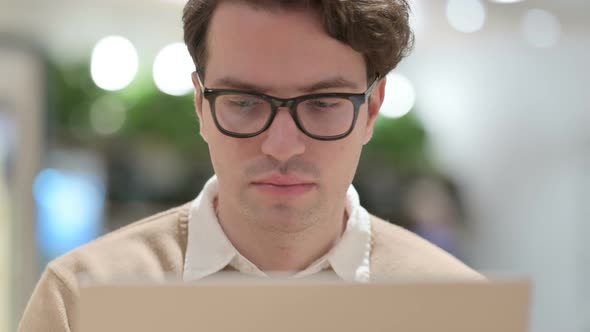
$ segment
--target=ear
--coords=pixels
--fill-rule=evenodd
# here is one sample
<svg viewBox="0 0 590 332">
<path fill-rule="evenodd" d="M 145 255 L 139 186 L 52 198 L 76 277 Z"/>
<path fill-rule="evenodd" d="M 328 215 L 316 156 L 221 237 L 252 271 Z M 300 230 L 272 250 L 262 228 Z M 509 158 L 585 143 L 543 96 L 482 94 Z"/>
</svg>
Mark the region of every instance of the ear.
<svg viewBox="0 0 590 332">
<path fill-rule="evenodd" d="M 202 107 L 203 105 L 203 97 L 200 86 L 199 82 L 198 73 L 194 71 L 191 75 L 192 80 L 195 91 L 195 97 L 194 102 L 199 124 L 199 128 L 200 134 L 206 143 L 207 141 L 205 129 L 203 123 L 204 123 Z"/>
<path fill-rule="evenodd" d="M 385 97 L 386 77 L 383 77 L 377 84 L 372 94 L 369 98 L 368 105 L 368 117 L 363 140 L 363 144 L 367 144 L 372 137 L 374 130 L 375 124 L 379 114 L 379 111 L 383 103 Z"/>
</svg>

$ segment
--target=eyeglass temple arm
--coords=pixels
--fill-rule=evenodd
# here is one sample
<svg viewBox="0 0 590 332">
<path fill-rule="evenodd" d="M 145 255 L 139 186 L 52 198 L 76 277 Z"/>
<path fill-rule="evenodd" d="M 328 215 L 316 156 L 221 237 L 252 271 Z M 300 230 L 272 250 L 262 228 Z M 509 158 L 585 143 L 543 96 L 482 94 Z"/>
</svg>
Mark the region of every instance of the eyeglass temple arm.
<svg viewBox="0 0 590 332">
<path fill-rule="evenodd" d="M 205 87 L 198 72 L 196 71 L 191 74 L 195 77 L 198 83 L 199 87 L 201 91 L 201 93 L 204 93 L 205 91 Z"/>
<path fill-rule="evenodd" d="M 369 87 L 365 93 L 365 98 L 368 99 L 371 95 L 380 79 L 381 79 L 381 75 L 378 73 L 376 73 L 376 76 L 373 82 Z"/>
</svg>

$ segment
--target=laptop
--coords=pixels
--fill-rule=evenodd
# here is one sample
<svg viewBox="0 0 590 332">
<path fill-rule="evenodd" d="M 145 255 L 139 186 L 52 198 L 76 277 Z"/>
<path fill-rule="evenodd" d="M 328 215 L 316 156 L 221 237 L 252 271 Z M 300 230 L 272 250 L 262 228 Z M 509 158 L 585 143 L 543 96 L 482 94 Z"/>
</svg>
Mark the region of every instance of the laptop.
<svg viewBox="0 0 590 332">
<path fill-rule="evenodd" d="M 350 332 L 369 331 L 373 332 L 390 331 L 417 332 L 523 332 L 528 331 L 530 286 L 528 281 L 500 281 L 464 283 L 460 282 L 380 282 L 364 284 L 320 280 L 303 282 L 218 280 L 198 283 L 150 283 L 89 285 L 81 288 L 78 308 L 77 331 L 86 332 L 128 332 L 132 331 L 151 332 L 188 332 L 198 331 L 217 332 L 240 331 L 275 332 L 312 332 L 327 331 Z"/>
</svg>

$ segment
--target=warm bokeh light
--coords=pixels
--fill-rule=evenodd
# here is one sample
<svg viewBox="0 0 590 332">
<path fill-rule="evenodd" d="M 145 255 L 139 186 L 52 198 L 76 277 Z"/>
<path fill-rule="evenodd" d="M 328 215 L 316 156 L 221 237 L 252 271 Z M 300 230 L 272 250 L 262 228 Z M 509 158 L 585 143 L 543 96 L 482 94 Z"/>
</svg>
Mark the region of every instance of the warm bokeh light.
<svg viewBox="0 0 590 332">
<path fill-rule="evenodd" d="M 416 98 L 416 94 L 412 82 L 404 76 L 398 73 L 392 73 L 387 76 L 387 82 L 384 102 L 381 109 L 381 114 L 387 117 L 396 118 L 401 117 L 408 113 L 414 106 Z"/>
<path fill-rule="evenodd" d="M 138 70 L 138 54 L 135 48 L 131 42 L 123 37 L 117 36 L 109 36 L 99 41 L 93 49 L 91 63 L 91 72 L 92 78 L 96 85 L 105 90 L 113 91 L 120 90 L 128 86 L 132 82 L 136 75 Z"/>
<path fill-rule="evenodd" d="M 481 30 L 486 20 L 486 12 L 483 3 L 479 0 L 449 0 L 446 9 L 446 13 L 449 24 L 458 31 L 466 33 L 472 33 Z"/>
<path fill-rule="evenodd" d="M 183 43 L 174 43 L 163 48 L 156 57 L 153 68 L 153 75 L 155 83 L 161 92 L 175 96 L 181 96 L 190 93 L 193 87 L 190 75 L 195 69 L 194 65 L 186 47 Z"/>
</svg>

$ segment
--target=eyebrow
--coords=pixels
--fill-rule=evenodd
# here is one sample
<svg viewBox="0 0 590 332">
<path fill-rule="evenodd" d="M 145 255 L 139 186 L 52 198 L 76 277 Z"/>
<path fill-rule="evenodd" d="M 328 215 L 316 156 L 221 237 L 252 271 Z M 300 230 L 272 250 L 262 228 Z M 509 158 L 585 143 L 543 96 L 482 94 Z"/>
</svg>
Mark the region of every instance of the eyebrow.
<svg viewBox="0 0 590 332">
<path fill-rule="evenodd" d="M 304 93 L 313 93 L 320 90 L 335 89 L 339 88 L 342 89 L 351 89 L 358 90 L 362 88 L 356 83 L 339 76 L 334 77 L 319 81 L 306 86 L 299 87 L 298 90 Z M 227 76 L 216 80 L 213 82 L 213 86 L 241 90 L 265 93 L 272 90 L 272 88 L 268 86 L 264 86 L 244 81 L 237 78 Z"/>
</svg>

